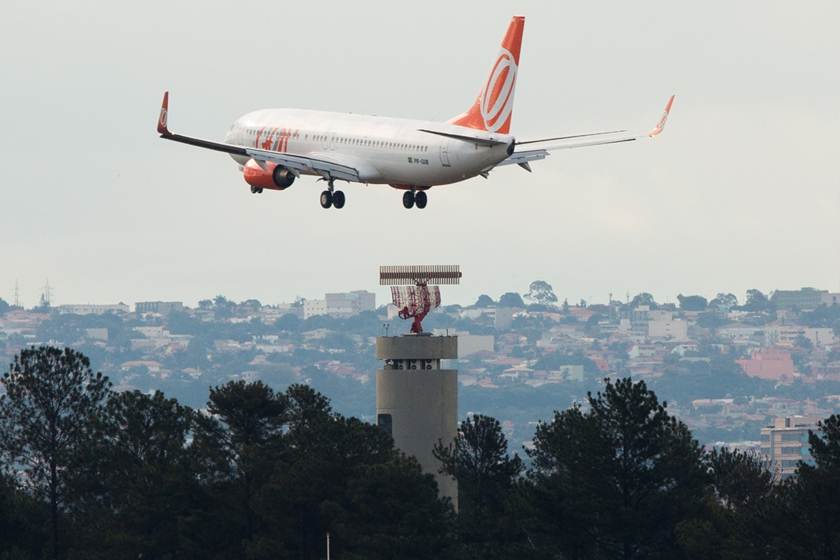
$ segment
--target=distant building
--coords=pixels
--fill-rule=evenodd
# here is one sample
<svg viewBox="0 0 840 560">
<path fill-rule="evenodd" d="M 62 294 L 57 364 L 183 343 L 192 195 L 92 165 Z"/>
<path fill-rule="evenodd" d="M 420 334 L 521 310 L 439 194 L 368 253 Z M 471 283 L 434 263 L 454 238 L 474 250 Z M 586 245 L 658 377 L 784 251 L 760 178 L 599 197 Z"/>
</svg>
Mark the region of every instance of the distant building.
<svg viewBox="0 0 840 560">
<path fill-rule="evenodd" d="M 773 463 L 773 467 L 783 478 L 793 475 L 799 462 L 809 462 L 811 458 L 808 442 L 808 431 L 817 429 L 817 418 L 809 416 L 775 417 L 773 424 L 761 429 L 761 451 Z"/>
<path fill-rule="evenodd" d="M 303 303 L 303 319 L 307 319 L 314 316 L 323 315 L 327 315 L 327 305 L 325 300 L 305 300 Z"/>
<path fill-rule="evenodd" d="M 682 341 L 688 339 L 688 322 L 684 320 L 680 319 L 667 318 L 663 317 L 648 321 L 648 330 L 647 334 L 649 338 L 665 338 Z"/>
<path fill-rule="evenodd" d="M 179 301 L 166 302 L 160 301 L 150 301 L 146 302 L 135 302 L 135 312 L 140 314 L 143 313 L 154 313 L 163 315 L 167 315 L 174 311 L 183 311 L 184 307 L 183 303 Z"/>
<path fill-rule="evenodd" d="M 433 334 L 439 336 L 457 336 L 458 340 L 458 358 L 464 358 L 478 353 L 485 352 L 493 353 L 495 350 L 495 336 L 491 335 L 477 335 L 466 332 L 444 329 L 434 329 Z"/>
<path fill-rule="evenodd" d="M 547 380 L 549 382 L 557 382 L 572 381 L 579 382 L 584 380 L 584 365 L 562 365 L 553 370 L 548 373 Z"/>
<path fill-rule="evenodd" d="M 656 355 L 656 347 L 651 344 L 635 344 L 628 352 L 628 357 L 632 359 L 647 358 L 652 357 Z"/>
<path fill-rule="evenodd" d="M 827 306 L 840 305 L 840 293 L 825 293 L 822 297 L 822 303 Z"/>
<path fill-rule="evenodd" d="M 121 302 L 117 304 L 77 304 L 63 305 L 56 307 L 59 313 L 66 314 L 89 315 L 100 315 L 108 313 L 128 313 L 130 310 L 129 306 Z"/>
<path fill-rule="evenodd" d="M 789 382 L 792 381 L 796 371 L 790 352 L 776 347 L 772 347 L 754 351 L 750 359 L 736 360 L 746 375 L 763 379 Z"/>
<path fill-rule="evenodd" d="M 823 298 L 830 295 L 827 290 L 819 290 L 809 287 L 805 287 L 797 291 L 787 290 L 777 290 L 772 293 L 770 300 L 778 309 L 789 309 L 796 308 L 802 310 L 810 310 L 815 309 L 823 304 Z"/>
<path fill-rule="evenodd" d="M 806 327 L 791 325 L 775 326 L 766 327 L 764 331 L 765 335 L 765 340 L 767 345 L 779 345 L 791 347 L 797 345 L 800 338 L 805 338 L 815 347 L 831 346 L 835 341 L 836 337 L 832 328 L 828 327 Z"/>
<path fill-rule="evenodd" d="M 366 311 L 374 311 L 376 308 L 375 294 L 371 292 L 363 290 L 340 293 L 329 293 L 325 294 L 326 313 L 330 315 L 354 315 Z"/>
<path fill-rule="evenodd" d="M 495 311 L 494 324 L 494 328 L 497 330 L 509 330 L 512 326 L 514 310 L 513 308 L 498 307 Z"/>
<path fill-rule="evenodd" d="M 287 315 L 292 315 L 302 319 L 303 307 L 292 304 L 278 304 L 280 305 L 264 306 L 259 310 L 258 315 L 261 321 L 265 324 L 271 324 Z"/>
</svg>

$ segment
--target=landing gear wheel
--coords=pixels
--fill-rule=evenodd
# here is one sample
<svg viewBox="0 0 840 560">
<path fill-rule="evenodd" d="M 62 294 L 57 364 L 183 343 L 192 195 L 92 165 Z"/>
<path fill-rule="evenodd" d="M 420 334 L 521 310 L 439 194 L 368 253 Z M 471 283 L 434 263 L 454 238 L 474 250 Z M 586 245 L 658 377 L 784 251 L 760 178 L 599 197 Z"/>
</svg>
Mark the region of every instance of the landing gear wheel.
<svg viewBox="0 0 840 560">
<path fill-rule="evenodd" d="M 333 194 L 329 191 L 326 190 L 321 193 L 320 198 L 320 203 L 322 208 L 326 209 L 331 207 L 333 203 Z"/>
<path fill-rule="evenodd" d="M 263 189 L 262 187 L 258 187 L 256 192 L 259 194 L 262 194 L 263 193 Z"/>
<path fill-rule="evenodd" d="M 423 191 L 418 191 L 415 195 L 414 200 L 417 208 L 421 209 L 426 208 L 428 199 L 427 198 L 427 194 Z"/>
<path fill-rule="evenodd" d="M 409 209 L 413 207 L 415 203 L 415 195 L 414 191 L 406 191 L 403 196 L 403 204 L 406 209 Z"/>
<path fill-rule="evenodd" d="M 257 192 L 257 187 L 251 185 L 250 190 L 252 194 L 256 194 Z"/>
<path fill-rule="evenodd" d="M 332 204 L 336 209 L 340 209 L 344 207 L 345 203 L 345 196 L 343 191 L 337 190 L 332 193 Z"/>
</svg>

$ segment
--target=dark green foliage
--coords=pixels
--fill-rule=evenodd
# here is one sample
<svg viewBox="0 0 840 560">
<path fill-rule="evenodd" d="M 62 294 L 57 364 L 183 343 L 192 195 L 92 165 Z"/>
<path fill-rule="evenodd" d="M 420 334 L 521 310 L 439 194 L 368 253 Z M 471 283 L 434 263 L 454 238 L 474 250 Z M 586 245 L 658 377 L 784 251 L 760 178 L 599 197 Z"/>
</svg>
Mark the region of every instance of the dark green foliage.
<svg viewBox="0 0 840 560">
<path fill-rule="evenodd" d="M 529 291 L 525 296 L 525 298 L 534 303 L 546 306 L 555 305 L 558 299 L 553 290 L 553 287 L 548 282 L 540 280 L 532 282 L 529 286 Z"/>
<path fill-rule="evenodd" d="M 499 299 L 499 307 L 523 308 L 526 306 L 520 294 L 513 292 L 508 292 L 501 295 Z"/>
<path fill-rule="evenodd" d="M 671 399 L 678 399 L 681 404 L 699 398 L 721 398 L 729 396 L 754 395 L 762 395 L 772 389 L 772 383 L 767 381 L 747 376 L 742 369 L 735 361 L 733 356 L 723 355 L 711 355 L 708 361 L 690 361 L 667 364 L 664 376 L 651 381 L 651 386 L 658 394 Z"/>
<path fill-rule="evenodd" d="M 702 510 L 695 518 L 683 521 L 676 527 L 677 539 L 687 557 L 706 560 L 729 558 L 765 558 L 768 551 L 761 537 L 764 528 L 762 516 L 766 510 L 772 494 L 772 477 L 765 459 L 753 454 L 721 448 L 705 453 L 704 462 L 707 470 L 708 482 Z"/>
<path fill-rule="evenodd" d="M 0 298 L 0 315 L 3 315 L 9 311 L 11 307 L 3 298 Z"/>
<path fill-rule="evenodd" d="M 772 477 L 768 461 L 762 456 L 737 450 L 731 450 L 727 448 L 716 448 L 706 453 L 705 459 L 715 499 L 724 507 L 734 510 L 741 510 L 751 507 L 757 501 L 768 495 L 772 488 Z"/>
<path fill-rule="evenodd" d="M 77 485 L 74 500 L 77 505 L 74 516 L 78 534 L 77 555 L 91 557 L 94 549 L 100 558 L 161 558 L 180 547 L 179 520 L 189 513 L 196 487 L 187 447 L 187 439 L 193 424 L 193 413 L 173 399 L 168 399 L 160 392 L 149 395 L 134 391 L 115 394 L 110 398 L 97 428 L 97 437 L 90 455 L 92 459 L 84 471 L 86 475 Z"/>
<path fill-rule="evenodd" d="M 709 305 L 719 311 L 728 311 L 737 306 L 738 302 L 737 298 L 734 294 L 728 293 L 718 293 L 714 299 L 709 302 Z"/>
<path fill-rule="evenodd" d="M 268 528 L 267 535 L 254 543 L 251 552 L 256 557 L 293 557 L 314 558 L 322 554 L 325 534 L 328 530 L 334 535 L 333 552 L 337 555 L 364 558 L 392 558 L 403 554 L 408 558 L 436 557 L 451 539 L 446 535 L 451 508 L 437 497 L 435 484 L 431 476 L 421 474 L 415 462 L 402 459 L 394 450 L 389 435 L 375 426 L 335 414 L 326 399 L 305 386 L 291 386 L 286 394 L 289 401 L 287 448 L 280 468 L 275 469 L 273 477 L 261 491 L 258 502 Z M 384 486 L 371 484 L 371 478 L 393 482 Z M 375 511 L 375 503 L 381 503 L 382 511 Z"/>
<path fill-rule="evenodd" d="M 570 558 L 671 558 L 679 551 L 674 532 L 678 522 L 690 518 L 700 507 L 705 477 L 700 465 L 701 449 L 684 424 L 668 414 L 666 408 L 644 384 L 625 379 L 614 382 L 607 381 L 603 391 L 588 397 L 589 411 L 577 406 L 563 412 L 556 412 L 553 421 L 538 426 L 530 456 L 534 465 L 530 474 L 533 513 L 531 531 L 542 547 L 560 551 Z"/>
<path fill-rule="evenodd" d="M 742 310 L 756 312 L 769 311 L 773 309 L 773 306 L 768 297 L 758 289 L 751 289 L 746 291 L 746 302 L 741 308 Z"/>
<path fill-rule="evenodd" d="M 457 440 L 435 446 L 444 471 L 459 480 L 459 515 L 438 494 L 433 476 L 422 472 L 416 460 L 399 454 L 387 433 L 375 426 L 335 413 L 328 398 L 306 385 L 292 385 L 280 393 L 260 382 L 233 381 L 211 388 L 206 408 L 198 413 L 159 393 L 110 392 L 108 379 L 92 372 L 87 358 L 72 350 L 40 348 L 22 351 L 2 380 L 5 393 L 0 399 L 0 560 L 58 558 L 321 559 L 329 532 L 333 557 L 358 560 L 511 558 L 560 559 L 642 558 L 727 559 L 840 558 L 840 416 L 829 417 L 809 439 L 814 464 L 800 464 L 797 475 L 783 482 L 775 480 L 763 458 L 729 449 L 702 450 L 688 431 L 642 382 L 607 380 L 598 393 L 587 395 L 586 404 L 555 412 L 551 421 L 538 426 L 526 473 L 520 458 L 511 454 L 498 420 L 478 414 L 462 422 Z M 584 396 L 544 389 L 542 406 Z M 683 372 L 703 380 L 703 370 Z M 224 300 L 210 306 L 231 306 Z"/>
<path fill-rule="evenodd" d="M 840 558 L 840 415 L 834 415 L 820 423 L 819 432 L 808 434 L 814 465 L 801 464 L 798 470 L 798 476 L 786 486 L 781 498 L 783 517 L 787 519 L 792 533 L 778 543 L 782 551 L 790 557 L 808 550 L 811 558 L 833 560 Z"/>
<path fill-rule="evenodd" d="M 697 295 L 691 295 L 685 296 L 681 294 L 677 295 L 680 309 L 684 311 L 702 311 L 706 309 L 708 305 L 708 301 L 704 297 Z"/>
<path fill-rule="evenodd" d="M 191 527 L 226 525 L 227 542 L 218 543 L 215 551 L 216 557 L 235 557 L 240 553 L 242 543 L 252 542 L 263 523 L 255 508 L 254 501 L 260 488 L 266 484 L 280 459 L 284 446 L 283 430 L 289 407 L 286 395 L 278 395 L 269 387 L 261 382 L 247 383 L 243 381 L 234 381 L 211 389 L 207 409 L 209 414 L 196 416 L 193 451 L 201 477 L 213 486 L 208 498 L 212 506 L 209 511 L 195 515 Z"/>
<path fill-rule="evenodd" d="M 715 329 L 725 325 L 729 322 L 724 314 L 716 311 L 708 311 L 698 315 L 696 322 L 699 327 L 710 329 Z"/>
<path fill-rule="evenodd" d="M 458 437 L 448 445 L 440 442 L 435 446 L 434 454 L 442 463 L 441 471 L 458 480 L 459 500 L 458 530 L 462 552 L 469 551 L 471 556 L 487 558 L 507 557 L 511 551 L 511 546 L 517 546 L 523 539 L 523 532 L 517 529 L 511 510 L 512 491 L 523 468 L 522 460 L 516 455 L 509 456 L 507 440 L 498 421 L 494 418 L 481 415 L 475 415 L 461 422 Z"/>
<path fill-rule="evenodd" d="M 100 373 L 94 374 L 86 357 L 69 348 L 40 347 L 22 350 L 1 380 L 6 393 L 0 397 L 0 450 L 9 465 L 20 465 L 33 495 L 47 503 L 50 511 L 50 548 L 52 557 L 58 557 L 63 547 L 59 524 L 59 515 L 71 505 L 66 498 L 89 457 L 84 453 L 93 434 L 95 426 L 104 409 L 104 400 L 109 394 L 110 381 Z"/>
<path fill-rule="evenodd" d="M 364 464 L 356 468 L 347 482 L 347 488 L 342 501 L 332 512 L 331 523 L 337 557 L 361 560 L 385 560 L 400 558 L 422 560 L 441 557 L 453 546 L 455 518 L 450 505 L 437 497 L 437 487 L 431 475 L 423 474 L 416 459 L 395 455 L 385 463 Z M 326 503 L 322 510 L 327 511 Z"/>
<path fill-rule="evenodd" d="M 709 494 L 704 512 L 698 518 L 679 527 L 679 537 L 688 558 L 705 559 L 774 559 L 797 558 L 836 560 L 840 557 L 840 417 L 835 414 L 820 424 L 820 433 L 810 435 L 811 452 L 815 460 L 813 465 L 800 464 L 797 475 L 774 485 L 767 465 L 762 459 L 742 453 L 724 451 L 707 453 L 706 461 L 711 476 Z"/>
<path fill-rule="evenodd" d="M 659 306 L 654 299 L 653 295 L 647 292 L 638 294 L 633 298 L 629 304 L 631 308 L 635 308 L 641 305 L 645 305 L 650 307 L 650 309 L 655 309 Z"/>
<path fill-rule="evenodd" d="M 563 366 L 574 365 L 583 365 L 585 374 L 598 374 L 600 371 L 593 361 L 581 353 L 569 353 L 560 351 L 556 351 L 541 356 L 535 363 L 533 367 L 539 370 L 552 370 L 557 369 Z"/>
<path fill-rule="evenodd" d="M 0 560 L 10 560 L 19 558 L 42 557 L 46 551 L 44 543 L 48 542 L 49 536 L 47 529 L 49 525 L 48 511 L 44 504 L 22 491 L 12 477 L 6 474 L 0 473 Z"/>
<path fill-rule="evenodd" d="M 496 304 L 493 299 L 489 295 L 481 294 L 477 299 L 473 307 L 491 307 Z"/>
<path fill-rule="evenodd" d="M 832 327 L 836 335 L 840 335 L 840 305 L 835 304 L 831 306 L 822 305 L 812 311 L 801 314 L 801 319 L 803 323 L 810 327 Z"/>
</svg>

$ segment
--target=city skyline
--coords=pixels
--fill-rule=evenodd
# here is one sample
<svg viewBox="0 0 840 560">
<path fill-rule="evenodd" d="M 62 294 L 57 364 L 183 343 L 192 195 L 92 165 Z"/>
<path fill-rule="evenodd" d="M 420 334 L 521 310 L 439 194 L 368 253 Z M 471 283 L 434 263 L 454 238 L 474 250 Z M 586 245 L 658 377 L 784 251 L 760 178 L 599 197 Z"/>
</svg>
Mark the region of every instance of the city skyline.
<svg viewBox="0 0 840 560">
<path fill-rule="evenodd" d="M 337 283 L 321 293 L 312 292 L 309 297 L 299 294 L 288 297 L 276 297 L 272 299 L 264 299 L 246 294 L 239 298 L 227 293 L 208 293 L 200 296 L 192 295 L 185 298 L 170 296 L 164 293 L 145 298 L 129 297 L 124 296 L 109 300 L 101 299 L 73 300 L 64 299 L 60 295 L 61 288 L 50 281 L 45 281 L 34 296 L 34 291 L 17 285 L 19 305 L 24 308 L 31 308 L 39 305 L 46 288 L 49 287 L 50 296 L 49 301 L 52 306 L 67 305 L 103 305 L 121 303 L 132 305 L 137 302 L 174 301 L 180 302 L 189 307 L 196 307 L 201 300 L 212 299 L 220 295 L 232 301 L 239 302 L 255 299 L 266 305 L 278 305 L 292 303 L 299 298 L 306 300 L 322 299 L 328 293 L 362 290 L 375 293 L 378 307 L 389 303 L 391 297 L 389 289 L 372 284 L 364 286 L 341 286 Z M 613 301 L 626 302 L 641 293 L 650 293 L 659 304 L 677 304 L 679 295 L 699 295 L 710 300 L 720 293 L 732 293 L 738 298 L 739 303 L 743 303 L 746 291 L 752 289 L 758 289 L 767 296 L 778 290 L 799 290 L 803 288 L 810 288 L 840 293 L 840 280 L 833 286 L 806 285 L 798 286 L 777 286 L 766 290 L 753 286 L 740 292 L 726 289 L 719 289 L 694 292 L 679 290 L 665 297 L 650 290 L 608 292 L 600 297 L 573 297 L 562 293 L 549 281 L 560 302 L 566 301 L 571 305 L 576 305 L 582 300 L 589 304 L 607 304 L 610 294 Z M 482 295 L 488 295 L 495 300 L 505 293 L 512 292 L 523 296 L 528 290 L 529 281 L 524 287 L 506 289 L 497 293 L 478 292 L 471 294 L 468 286 L 455 286 L 447 287 L 447 293 L 442 305 L 471 305 Z M 0 298 L 11 305 L 16 303 L 16 291 L 14 287 L 8 294 L 0 290 Z M 449 292 L 460 292 L 460 297 L 453 297 Z M 538 278 L 531 281 L 545 279 Z"/>
</svg>

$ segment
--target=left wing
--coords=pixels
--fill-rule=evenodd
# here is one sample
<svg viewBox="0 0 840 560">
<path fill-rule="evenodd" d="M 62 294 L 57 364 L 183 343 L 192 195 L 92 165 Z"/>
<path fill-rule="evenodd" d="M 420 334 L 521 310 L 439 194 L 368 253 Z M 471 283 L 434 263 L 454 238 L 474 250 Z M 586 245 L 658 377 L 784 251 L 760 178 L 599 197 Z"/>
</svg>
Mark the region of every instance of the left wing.
<svg viewBox="0 0 840 560">
<path fill-rule="evenodd" d="M 290 170 L 297 175 L 304 172 L 320 175 L 328 180 L 336 179 L 354 182 L 362 182 L 359 171 L 354 167 L 325 159 L 255 148 L 212 141 L 171 133 L 168 129 L 168 110 L 169 91 L 164 93 L 157 129 L 161 138 L 225 153 L 250 157 L 263 169 L 268 161 L 284 167 Z"/>
<path fill-rule="evenodd" d="M 530 162 L 545 159 L 553 150 L 568 149 L 629 142 L 645 139 L 653 139 L 664 131 L 675 96 L 673 95 L 669 98 L 662 115 L 656 126 L 648 132 L 641 134 L 629 135 L 623 130 L 582 134 L 517 142 L 516 146 L 531 144 L 539 144 L 557 141 L 562 141 L 561 143 L 533 149 L 515 151 L 506 159 L 496 165 L 497 166 L 516 164 L 530 172 Z M 582 140 L 584 138 L 590 138 L 596 136 L 603 136 L 605 138 Z"/>
</svg>

